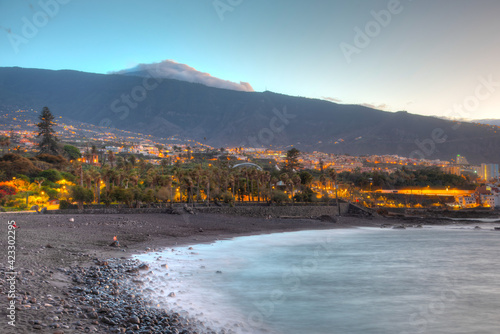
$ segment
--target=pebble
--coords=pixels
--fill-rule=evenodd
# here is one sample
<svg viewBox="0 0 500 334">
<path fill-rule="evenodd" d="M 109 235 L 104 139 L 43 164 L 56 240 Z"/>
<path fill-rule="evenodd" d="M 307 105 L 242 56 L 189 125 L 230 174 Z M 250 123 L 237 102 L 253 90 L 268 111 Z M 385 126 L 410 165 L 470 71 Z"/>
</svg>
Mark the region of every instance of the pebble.
<svg viewBox="0 0 500 334">
<path fill-rule="evenodd" d="M 190 318 L 187 312 L 180 314 L 160 308 L 158 301 L 153 302 L 148 296 L 154 295 L 156 290 L 146 285 L 154 281 L 155 274 L 150 270 L 150 266 L 137 260 L 123 259 L 109 259 L 105 261 L 94 259 L 95 265 L 58 268 L 54 271 L 61 275 L 65 275 L 74 283 L 71 287 L 58 292 L 59 295 L 37 295 L 24 292 L 17 297 L 19 307 L 25 312 L 35 315 L 36 310 L 44 310 L 43 320 L 31 320 L 32 332 L 60 334 L 69 333 L 156 333 L 160 334 L 173 333 L 193 333 L 204 334 L 229 333 L 221 329 L 215 331 L 194 318 Z M 53 272 L 49 268 L 39 267 L 34 278 L 29 270 L 23 271 L 24 276 L 37 283 L 43 284 Z M 172 298 L 176 297 L 175 292 L 171 292 L 167 295 Z M 169 268 L 165 262 L 161 267 Z M 73 319 L 73 322 L 67 322 L 67 319 Z"/>
</svg>

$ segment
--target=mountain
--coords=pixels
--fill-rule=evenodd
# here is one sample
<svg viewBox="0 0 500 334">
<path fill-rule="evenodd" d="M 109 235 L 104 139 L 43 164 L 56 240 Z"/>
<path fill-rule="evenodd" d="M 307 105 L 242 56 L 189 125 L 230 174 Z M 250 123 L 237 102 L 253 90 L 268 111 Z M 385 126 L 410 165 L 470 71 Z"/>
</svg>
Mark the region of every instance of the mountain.
<svg viewBox="0 0 500 334">
<path fill-rule="evenodd" d="M 401 112 L 392 113 L 357 105 L 343 105 L 321 100 L 290 96 L 269 92 L 246 92 L 222 89 L 177 80 L 114 74 L 105 75 L 66 70 L 58 71 L 17 68 L 0 68 L 0 108 L 31 108 L 40 109 L 47 105 L 54 114 L 89 123 L 149 134 L 165 138 L 175 135 L 192 139 L 215 147 L 230 146 L 289 148 L 291 144 L 301 150 L 357 155 L 372 154 L 396 154 L 407 157 L 449 160 L 461 154 L 473 163 L 490 162 L 500 162 L 500 129 L 492 126 L 468 123 L 457 123 L 453 121 Z"/>
<path fill-rule="evenodd" d="M 489 125 L 496 126 L 500 126 L 500 119 L 480 119 L 478 120 L 474 120 L 471 122 L 475 122 L 477 123 Z"/>
</svg>

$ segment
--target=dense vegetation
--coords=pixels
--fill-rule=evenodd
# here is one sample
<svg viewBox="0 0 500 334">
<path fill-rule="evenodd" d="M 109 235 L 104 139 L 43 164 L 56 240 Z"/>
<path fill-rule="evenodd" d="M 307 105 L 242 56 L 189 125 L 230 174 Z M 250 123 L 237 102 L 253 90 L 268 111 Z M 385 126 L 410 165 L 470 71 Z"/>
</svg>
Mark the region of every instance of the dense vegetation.
<svg viewBox="0 0 500 334">
<path fill-rule="evenodd" d="M 250 168 L 237 169 L 231 168 L 227 156 L 219 155 L 219 160 L 212 163 L 203 162 L 201 155 L 196 159 L 202 163 L 177 164 L 171 165 L 166 158 L 158 165 L 154 165 L 142 158 L 134 155 L 114 155 L 111 151 L 99 165 L 92 159 L 100 151 L 94 146 L 80 159 L 80 153 L 75 146 L 59 144 L 53 130 L 54 117 L 46 106 L 38 123 L 40 142 L 38 155 L 29 158 L 13 153 L 4 154 L 0 159 L 0 185 L 0 205 L 9 207 L 26 208 L 31 204 L 45 204 L 51 200 L 60 200 L 62 209 L 69 207 L 75 201 L 82 210 L 84 203 L 102 203 L 107 206 L 114 202 L 122 203 L 130 207 L 149 206 L 155 203 L 166 204 L 175 202 L 198 203 L 223 202 L 233 205 L 237 202 L 252 201 L 282 204 L 290 201 L 313 202 L 320 200 L 327 201 L 334 195 L 338 202 L 339 184 L 347 197 L 352 197 L 354 193 L 361 194 L 357 189 L 372 190 L 383 188 L 395 189 L 403 187 L 449 187 L 474 188 L 467 178 L 446 174 L 435 168 L 412 170 L 403 168 L 391 174 L 376 172 L 371 173 L 343 172 L 338 175 L 334 169 L 320 170 L 322 172 L 302 170 L 299 161 L 300 151 L 295 148 L 289 150 L 280 170 L 269 167 L 265 170 Z M 191 151 L 187 150 L 187 161 L 192 161 Z"/>
<path fill-rule="evenodd" d="M 38 202 L 32 198 L 41 198 L 42 203 L 54 199 L 62 200 L 62 206 L 67 207 L 75 201 L 81 208 L 84 203 L 100 203 L 106 205 L 120 203 L 132 207 L 155 204 L 168 205 L 173 202 L 197 203 L 222 202 L 234 205 L 242 201 L 249 201 L 282 203 L 298 201 L 303 202 L 326 201 L 335 196 L 335 184 L 339 184 L 340 188 L 349 190 L 351 197 L 353 193 L 361 196 L 360 190 L 393 189 L 409 187 L 445 187 L 467 189 L 472 189 L 476 186 L 463 177 L 443 173 L 436 168 L 427 168 L 416 170 L 401 169 L 391 174 L 379 173 L 343 172 L 337 175 L 333 170 L 317 171 L 295 170 L 285 165 L 283 170 L 270 169 L 261 171 L 253 168 L 231 169 L 225 160 L 212 162 L 211 167 L 206 163 L 183 165 L 168 165 L 164 159 L 162 165 L 153 165 L 141 157 L 119 155 L 100 166 L 95 166 L 76 161 L 70 162 L 68 157 L 44 154 L 28 158 L 17 154 L 9 153 L 0 158 L 0 182 L 0 206 L 25 208 Z"/>
</svg>

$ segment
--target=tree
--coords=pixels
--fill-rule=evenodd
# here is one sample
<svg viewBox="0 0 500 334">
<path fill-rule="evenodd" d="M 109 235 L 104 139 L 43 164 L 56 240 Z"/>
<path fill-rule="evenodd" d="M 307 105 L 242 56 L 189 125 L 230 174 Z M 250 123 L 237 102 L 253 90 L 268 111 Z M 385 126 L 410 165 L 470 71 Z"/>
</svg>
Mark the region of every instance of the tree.
<svg viewBox="0 0 500 334">
<path fill-rule="evenodd" d="M 337 185 L 336 180 L 337 182 L 337 174 L 335 170 L 333 169 L 329 169 L 328 172 L 328 174 L 334 184 L 336 197 L 336 204 L 338 209 L 338 213 L 339 217 L 341 213 L 340 210 L 339 202 L 338 198 Z"/>
<path fill-rule="evenodd" d="M 293 172 L 300 168 L 300 165 L 298 160 L 299 158 L 300 152 L 297 148 L 293 148 L 287 151 L 287 153 L 284 168 L 285 171 Z"/>
<path fill-rule="evenodd" d="M 37 137 L 41 137 L 41 140 L 39 144 L 40 154 L 45 153 L 58 155 L 57 137 L 55 135 L 55 131 L 53 128 L 56 124 L 54 121 L 54 117 L 50 111 L 48 107 L 43 107 L 42 113 L 39 117 L 40 122 L 37 125 L 38 129 L 39 129 Z"/>
<path fill-rule="evenodd" d="M 9 137 L 1 137 L 0 140 L 0 145 L 2 148 L 3 153 L 5 153 L 4 151 L 4 147 L 7 147 L 7 151 L 9 146 L 10 146 L 11 142 Z"/>
<path fill-rule="evenodd" d="M 81 157 L 81 153 L 80 153 L 79 149 L 74 146 L 70 145 L 64 145 L 63 148 L 64 154 L 71 160 L 75 160 Z"/>
<path fill-rule="evenodd" d="M 91 190 L 78 185 L 71 188 L 71 196 L 73 200 L 78 202 L 78 208 L 79 210 L 83 210 L 83 203 L 90 203 L 93 201 L 94 197 L 92 190 Z"/>
<path fill-rule="evenodd" d="M 112 169 L 114 166 L 115 156 L 113 152 L 114 151 L 108 150 L 107 155 L 108 153 L 108 159 L 110 163 Z"/>
<path fill-rule="evenodd" d="M 43 171 L 38 174 L 38 177 L 46 179 L 51 182 L 56 182 L 62 179 L 62 176 L 60 172 L 54 169 L 48 169 Z"/>
<path fill-rule="evenodd" d="M 301 185 L 302 183 L 305 187 L 309 187 L 312 182 L 313 182 L 314 178 L 312 174 L 306 171 L 301 171 L 299 174 L 301 181 Z M 320 181 L 321 183 L 321 179 L 325 179 L 324 178 L 324 176 L 322 173 L 320 176 Z M 323 177 L 323 178 L 321 178 L 322 175 Z"/>
</svg>

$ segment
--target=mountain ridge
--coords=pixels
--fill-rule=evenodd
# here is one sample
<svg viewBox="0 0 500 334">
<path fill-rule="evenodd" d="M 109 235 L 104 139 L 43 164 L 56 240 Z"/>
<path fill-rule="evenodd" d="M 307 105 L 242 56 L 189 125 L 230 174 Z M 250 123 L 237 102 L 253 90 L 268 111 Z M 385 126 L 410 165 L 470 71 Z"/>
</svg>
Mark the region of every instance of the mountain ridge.
<svg viewBox="0 0 500 334">
<path fill-rule="evenodd" d="M 3 67 L 0 71 L 0 106 L 21 106 L 40 108 L 48 105 L 54 114 L 93 124 L 140 132 L 166 138 L 172 135 L 186 136 L 214 147 L 244 146 L 248 147 L 287 148 L 294 146 L 301 150 L 354 155 L 373 154 L 390 154 L 418 158 L 449 160 L 460 154 L 465 156 L 472 162 L 499 162 L 500 131 L 497 127 L 468 123 L 460 123 L 435 117 L 416 115 L 402 111 L 393 113 L 358 105 L 344 105 L 324 100 L 290 96 L 271 92 L 247 92 L 216 88 L 174 79 L 157 79 L 130 75 L 110 74 L 98 74 L 69 70 L 54 71 L 50 70 Z"/>
</svg>

